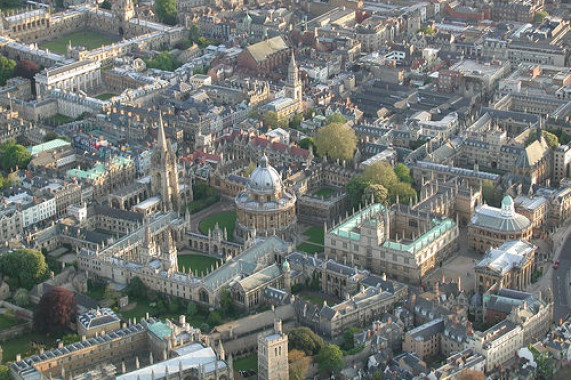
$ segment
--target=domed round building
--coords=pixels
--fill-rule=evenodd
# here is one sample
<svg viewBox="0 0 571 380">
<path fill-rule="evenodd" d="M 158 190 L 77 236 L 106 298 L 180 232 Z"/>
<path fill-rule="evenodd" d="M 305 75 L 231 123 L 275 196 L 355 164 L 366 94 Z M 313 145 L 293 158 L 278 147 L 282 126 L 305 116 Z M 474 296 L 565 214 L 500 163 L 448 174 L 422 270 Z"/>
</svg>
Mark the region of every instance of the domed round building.
<svg viewBox="0 0 571 380">
<path fill-rule="evenodd" d="M 274 235 L 284 240 L 294 241 L 297 230 L 296 203 L 296 196 L 284 190 L 281 175 L 268 163 L 268 159 L 264 154 L 259 160 L 258 167 L 252 172 L 246 189 L 237 195 L 235 199 L 237 218 L 235 229 L 235 239 L 242 242 L 253 236 L 263 237 Z"/>
<path fill-rule="evenodd" d="M 517 240 L 530 241 L 532 234 L 532 223 L 526 216 L 516 213 L 514 203 L 512 196 L 506 195 L 501 202 L 501 209 L 485 205 L 477 208 L 468 226 L 468 240 L 471 247 L 483 253 L 487 252 L 490 248 L 497 247 L 510 240 Z"/>
</svg>

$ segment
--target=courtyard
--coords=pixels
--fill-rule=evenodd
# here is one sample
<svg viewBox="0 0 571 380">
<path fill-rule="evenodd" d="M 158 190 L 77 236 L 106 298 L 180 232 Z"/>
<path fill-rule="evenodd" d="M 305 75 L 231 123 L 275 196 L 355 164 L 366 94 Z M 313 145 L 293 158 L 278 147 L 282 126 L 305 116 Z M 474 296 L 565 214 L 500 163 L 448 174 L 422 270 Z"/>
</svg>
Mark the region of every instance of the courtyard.
<svg viewBox="0 0 571 380">
<path fill-rule="evenodd" d="M 49 41 L 44 41 L 38 44 L 41 49 L 48 49 L 53 52 L 62 55 L 66 53 L 68 44 L 71 40 L 72 47 L 77 45 L 84 46 L 89 50 L 90 50 L 119 41 L 120 38 L 89 30 L 81 30 L 64 35 L 57 39 Z"/>
<path fill-rule="evenodd" d="M 178 254 L 178 263 L 180 271 L 183 267 L 187 273 L 190 268 L 193 273 L 198 273 L 199 275 L 203 272 L 206 273 L 210 271 L 211 266 L 216 266 L 217 260 L 220 266 L 220 261 L 213 257 L 197 254 Z"/>
<path fill-rule="evenodd" d="M 227 231 L 227 237 L 228 241 L 234 241 L 234 232 L 236 220 L 236 212 L 232 210 L 229 211 L 224 211 L 212 214 L 206 217 L 199 222 L 198 228 L 201 234 L 208 235 L 209 231 L 213 230 L 217 224 L 222 231 L 225 227 Z"/>
<path fill-rule="evenodd" d="M 324 251 L 323 245 L 324 243 L 324 232 L 323 227 L 311 226 L 304 231 L 301 237 L 302 242 L 296 246 L 297 250 L 311 254 L 319 253 Z"/>
</svg>

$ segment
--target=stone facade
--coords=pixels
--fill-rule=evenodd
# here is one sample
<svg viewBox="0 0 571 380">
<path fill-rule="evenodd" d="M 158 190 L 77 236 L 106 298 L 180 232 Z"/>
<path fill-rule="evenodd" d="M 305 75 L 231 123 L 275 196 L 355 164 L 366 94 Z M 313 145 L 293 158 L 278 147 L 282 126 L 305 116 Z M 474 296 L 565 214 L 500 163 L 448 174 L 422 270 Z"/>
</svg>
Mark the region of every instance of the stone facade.
<svg viewBox="0 0 571 380">
<path fill-rule="evenodd" d="M 267 334 L 260 334 L 258 341 L 258 378 L 261 380 L 289 380 L 288 345 L 288 336 L 282 332 L 282 324 L 281 320 L 276 320 L 274 326 L 274 331 Z"/>
</svg>

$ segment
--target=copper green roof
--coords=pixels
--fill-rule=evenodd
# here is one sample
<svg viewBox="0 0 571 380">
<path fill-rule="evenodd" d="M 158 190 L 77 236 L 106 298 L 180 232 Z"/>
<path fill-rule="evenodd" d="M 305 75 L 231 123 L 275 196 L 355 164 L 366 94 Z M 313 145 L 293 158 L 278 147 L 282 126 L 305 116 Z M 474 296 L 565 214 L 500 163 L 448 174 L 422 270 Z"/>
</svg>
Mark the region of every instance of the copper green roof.
<svg viewBox="0 0 571 380">
<path fill-rule="evenodd" d="M 61 139 L 58 138 L 51 140 L 38 145 L 31 146 L 27 148 L 28 152 L 33 156 L 43 152 L 49 151 L 62 147 L 66 146 L 71 145 L 68 141 Z"/>
</svg>

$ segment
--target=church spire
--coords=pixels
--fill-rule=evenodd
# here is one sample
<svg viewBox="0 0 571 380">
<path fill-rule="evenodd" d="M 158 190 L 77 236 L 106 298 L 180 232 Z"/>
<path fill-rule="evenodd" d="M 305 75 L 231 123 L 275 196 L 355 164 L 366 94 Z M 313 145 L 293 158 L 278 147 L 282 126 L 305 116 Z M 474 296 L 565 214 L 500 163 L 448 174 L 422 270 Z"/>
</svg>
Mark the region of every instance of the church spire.
<svg viewBox="0 0 571 380">
<path fill-rule="evenodd" d="M 168 149 L 167 145 L 167 141 L 163 123 L 162 114 L 163 113 L 159 112 L 159 120 L 158 141 L 158 147 L 164 151 Z"/>
</svg>

